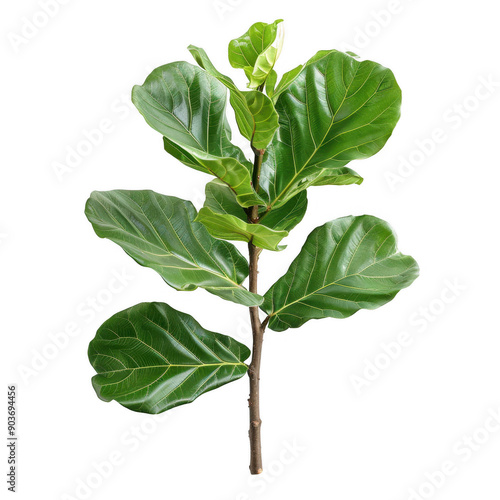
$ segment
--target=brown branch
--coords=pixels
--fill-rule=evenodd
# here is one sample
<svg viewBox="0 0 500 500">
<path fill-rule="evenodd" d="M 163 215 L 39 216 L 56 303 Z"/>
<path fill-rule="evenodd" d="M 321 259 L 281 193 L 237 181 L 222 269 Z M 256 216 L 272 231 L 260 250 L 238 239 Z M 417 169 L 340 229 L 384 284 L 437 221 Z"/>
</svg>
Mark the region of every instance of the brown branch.
<svg viewBox="0 0 500 500">
<path fill-rule="evenodd" d="M 250 383 L 250 395 L 248 400 L 250 421 L 249 435 L 250 443 L 250 474 L 258 474 L 263 473 L 261 445 L 261 427 L 262 421 L 260 417 L 260 399 L 259 395 L 260 385 L 260 369 L 262 353 L 263 336 L 266 326 L 266 319 L 262 324 L 259 315 L 259 306 L 249 307 L 253 339 L 253 346 L 252 357 L 248 372 Z M 249 249 L 249 291 L 257 294 L 258 270 L 258 258 L 263 248 L 256 247 L 251 240 L 248 245 Z M 265 149 L 257 149 L 251 144 L 252 149 L 255 155 L 252 179 L 253 190 L 257 193 L 259 189 L 261 170 Z M 255 205 L 247 209 L 248 223 L 259 224 L 259 206 Z M 265 84 L 261 84 L 258 90 L 262 92 Z"/>
<path fill-rule="evenodd" d="M 253 337 L 253 347 L 252 358 L 249 368 L 248 373 L 250 381 L 250 396 L 248 401 L 249 405 L 250 423 L 249 435 L 251 452 L 250 461 L 250 470 L 251 474 L 259 474 L 263 471 L 261 449 L 261 426 L 259 393 L 260 379 L 260 370 L 262 351 L 263 337 L 265 325 L 261 324 L 259 316 L 259 306 L 250 307 L 250 315 Z M 249 242 L 249 290 L 253 293 L 257 293 L 258 259 L 261 249 Z"/>
<path fill-rule="evenodd" d="M 259 188 L 261 167 L 265 150 L 258 150 L 253 148 L 255 155 L 253 171 L 252 180 L 252 184 L 255 192 L 257 193 Z M 246 209 L 247 214 L 248 222 L 254 224 L 258 224 L 260 219 L 259 218 L 259 207 L 256 205 Z"/>
<path fill-rule="evenodd" d="M 249 435 L 251 452 L 250 463 L 250 470 L 251 474 L 260 474 L 263 470 L 262 466 L 261 445 L 261 427 L 259 389 L 260 383 L 260 369 L 262 352 L 263 336 L 265 328 L 265 324 L 261 323 L 259 316 L 259 306 L 249 307 L 253 339 L 253 345 L 252 358 L 249 367 L 248 374 L 250 381 L 250 392 L 249 401 L 250 424 Z M 257 247 L 250 241 L 248 245 L 249 249 L 249 288 L 250 292 L 257 293 L 258 269 L 258 259 L 262 249 Z M 260 174 L 265 150 L 258 150 L 253 148 L 255 155 L 254 166 L 252 180 L 253 187 L 256 193 L 259 188 Z M 251 207 L 247 210 L 248 222 L 252 224 L 259 224 L 259 207 L 256 205 Z"/>
<path fill-rule="evenodd" d="M 270 316 L 267 316 L 263 322 L 261 323 L 261 327 L 264 331 L 270 319 Z"/>
</svg>

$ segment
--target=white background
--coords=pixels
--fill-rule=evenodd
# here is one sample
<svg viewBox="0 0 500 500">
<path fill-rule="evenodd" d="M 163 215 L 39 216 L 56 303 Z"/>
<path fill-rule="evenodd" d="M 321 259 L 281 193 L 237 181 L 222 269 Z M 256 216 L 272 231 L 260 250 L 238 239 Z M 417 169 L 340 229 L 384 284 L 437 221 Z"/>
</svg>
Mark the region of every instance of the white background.
<svg viewBox="0 0 500 500">
<path fill-rule="evenodd" d="M 0 255 L 2 294 L 2 393 L 6 401 L 6 383 L 18 383 L 19 441 L 18 499 L 68 499 L 203 498 L 208 500 L 293 499 L 397 500 L 431 498 L 459 500 L 499 498 L 500 424 L 488 415 L 500 415 L 500 343 L 498 327 L 498 125 L 500 88 L 498 10 L 491 0 L 468 2 L 417 0 L 314 1 L 213 0 L 187 2 L 66 0 L 45 17 L 37 0 L 3 2 L 1 9 L 2 180 L 0 186 Z M 129 104 L 130 87 L 143 81 L 152 68 L 174 60 L 192 60 L 185 47 L 191 43 L 203 46 L 218 68 L 244 85 L 243 73 L 230 68 L 226 57 L 227 43 L 257 21 L 271 22 L 278 17 L 286 20 L 286 43 L 277 68 L 279 74 L 303 62 L 320 49 L 345 48 L 392 68 L 403 90 L 403 117 L 385 148 L 373 158 L 351 165 L 366 179 L 362 186 L 312 188 L 307 216 L 288 239 L 288 249 L 281 253 L 266 252 L 261 259 L 260 289 L 263 293 L 287 268 L 313 228 L 339 216 L 368 213 L 388 220 L 398 233 L 400 250 L 414 256 L 421 266 L 421 277 L 391 303 L 376 311 L 362 311 L 347 320 L 311 321 L 299 330 L 266 334 L 262 374 L 263 448 L 266 474 L 252 480 L 248 474 L 247 379 L 242 379 L 165 414 L 162 422 L 97 399 L 89 381 L 93 373 L 85 351 L 98 326 L 114 313 L 143 301 L 163 301 L 196 317 L 205 328 L 234 336 L 250 345 L 247 310 L 202 291 L 180 293 L 168 287 L 154 271 L 137 266 L 117 245 L 98 238 L 82 213 L 91 190 L 146 188 L 192 200 L 200 208 L 207 176 L 177 163 L 162 150 L 162 140 Z M 69 148 L 80 148 L 86 133 L 103 125 L 108 130 L 80 163 L 58 177 L 54 165 L 65 163 Z M 124 275 L 125 285 L 115 294 L 107 291 L 115 272 Z M 405 331 L 409 342 L 398 350 L 392 343 Z M 116 462 L 111 471 L 95 465 L 112 459 Z M 394 360 L 385 355 L 382 345 L 392 345 Z M 433 474 L 448 462 L 449 475 Z"/>
</svg>

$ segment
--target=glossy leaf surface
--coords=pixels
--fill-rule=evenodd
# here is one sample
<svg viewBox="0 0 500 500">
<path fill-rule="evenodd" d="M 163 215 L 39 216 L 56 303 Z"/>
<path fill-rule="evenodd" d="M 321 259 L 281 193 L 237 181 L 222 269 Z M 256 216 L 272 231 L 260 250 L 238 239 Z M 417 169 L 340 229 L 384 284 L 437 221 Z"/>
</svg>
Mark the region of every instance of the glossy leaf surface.
<svg viewBox="0 0 500 500">
<path fill-rule="evenodd" d="M 263 93 L 255 90 L 243 92 L 237 88 L 232 79 L 219 72 L 212 63 L 203 49 L 191 45 L 188 48 L 198 64 L 210 74 L 226 86 L 230 93 L 230 103 L 235 112 L 235 116 L 238 127 L 242 135 L 251 142 L 254 147 L 258 149 L 265 149 L 273 137 L 278 127 L 278 116 L 271 100 Z"/>
<path fill-rule="evenodd" d="M 375 217 L 365 215 L 340 218 L 315 229 L 309 236 L 301 251 L 285 275 L 276 282 L 265 295 L 265 301 L 262 307 L 270 316 L 269 327 L 276 331 L 299 327 L 309 320 L 328 317 L 345 318 L 362 309 L 374 309 L 391 301 L 400 290 L 409 286 L 418 276 L 418 265 L 412 257 L 401 254 L 397 249 L 396 237 L 387 223 Z"/>
<path fill-rule="evenodd" d="M 165 148 L 168 152 L 188 166 L 215 176 L 230 186 L 237 194 L 239 203 L 246 207 L 261 202 L 253 189 L 251 181 L 252 165 L 245 157 L 242 151 L 230 142 L 230 131 L 225 113 L 226 105 L 226 90 L 218 80 L 199 68 L 186 62 L 176 62 L 155 69 L 147 78 L 142 86 L 135 85 L 132 92 L 132 100 L 149 125 L 165 137 Z"/>
<path fill-rule="evenodd" d="M 136 191 L 117 190 L 105 192 L 93 192 L 86 206 L 86 214 L 98 236 L 112 240 L 123 248 L 127 254 L 143 266 L 149 267 L 157 271 L 168 284 L 177 290 L 190 291 L 200 287 L 227 300 L 248 306 L 257 305 L 262 302 L 262 297 L 247 291 L 241 284 L 248 274 L 248 262 L 232 244 L 213 238 L 201 223 L 195 221 L 197 213 L 192 203 L 178 198 L 159 194 L 152 191 Z"/>
<path fill-rule="evenodd" d="M 204 329 L 193 317 L 178 311 L 163 303 L 142 303 L 114 315 L 101 326 L 89 346 L 89 359 L 98 374 L 93 377 L 92 382 L 98 396 L 105 401 L 114 400 L 133 411 L 156 414 L 177 406 L 191 402 L 202 394 L 240 378 L 247 372 L 245 361 L 251 354 L 248 348 L 230 337 Z"/>
<path fill-rule="evenodd" d="M 344 166 L 352 160 L 370 157 L 382 148 L 390 136 L 400 116 L 401 92 L 391 71 L 376 63 L 369 61 L 359 61 L 343 53 L 335 51 L 322 51 L 306 64 L 302 70 L 278 97 L 276 106 L 280 119 L 280 127 L 265 155 L 261 175 L 261 186 L 266 189 L 273 206 L 281 205 L 301 191 L 314 184 L 322 185 L 329 176 L 333 181 L 332 172 Z"/>
</svg>

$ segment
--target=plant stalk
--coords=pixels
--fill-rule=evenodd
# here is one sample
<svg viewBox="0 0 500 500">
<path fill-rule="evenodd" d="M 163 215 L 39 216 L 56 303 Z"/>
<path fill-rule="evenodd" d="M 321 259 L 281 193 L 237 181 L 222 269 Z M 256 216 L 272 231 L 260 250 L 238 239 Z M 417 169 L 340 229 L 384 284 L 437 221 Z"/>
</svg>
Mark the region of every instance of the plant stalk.
<svg viewBox="0 0 500 500">
<path fill-rule="evenodd" d="M 259 396 L 260 382 L 260 370 L 262 351 L 263 338 L 265 326 L 260 320 L 259 315 L 259 306 L 249 307 L 253 339 L 253 344 L 252 357 L 248 372 L 250 383 L 250 395 L 248 400 L 250 421 L 249 433 L 250 445 L 250 470 L 251 474 L 259 474 L 263 472 L 261 447 L 261 427 L 262 421 L 260 417 L 260 400 Z M 257 293 L 258 273 L 258 260 L 262 249 L 257 247 L 250 241 L 248 245 L 249 249 L 249 290 L 253 293 Z M 254 149 L 255 155 L 253 174 L 253 186 L 255 191 L 258 192 L 260 175 L 264 151 Z M 248 218 L 250 223 L 259 224 L 259 219 L 258 206 L 253 206 L 248 212 Z"/>
<path fill-rule="evenodd" d="M 250 396 L 248 400 L 249 405 L 250 423 L 249 433 L 250 445 L 250 470 L 251 474 L 259 474 L 263 471 L 261 449 L 261 427 L 259 390 L 260 384 L 260 370 L 262 351 L 264 328 L 260 321 L 259 314 L 259 306 L 250 307 L 250 315 L 253 337 L 253 346 L 252 357 L 248 372 L 250 383 Z M 249 290 L 253 293 L 257 293 L 258 260 L 261 249 L 249 242 L 249 280 L 250 278 Z"/>
<path fill-rule="evenodd" d="M 265 150 L 253 149 L 255 155 L 253 172 L 252 179 L 252 184 L 255 192 L 258 192 L 260 181 L 260 174 Z M 248 217 L 250 223 L 259 223 L 258 205 L 255 205 L 250 208 L 247 213 Z"/>
</svg>

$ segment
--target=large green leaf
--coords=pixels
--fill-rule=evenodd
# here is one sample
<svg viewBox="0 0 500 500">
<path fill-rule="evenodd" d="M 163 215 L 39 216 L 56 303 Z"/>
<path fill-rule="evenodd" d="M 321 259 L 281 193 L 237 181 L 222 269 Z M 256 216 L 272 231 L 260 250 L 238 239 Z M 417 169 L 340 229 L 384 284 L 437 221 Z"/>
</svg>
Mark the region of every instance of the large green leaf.
<svg viewBox="0 0 500 500">
<path fill-rule="evenodd" d="M 243 362 L 251 355 L 248 348 L 230 337 L 204 329 L 189 315 L 180 312 L 163 303 L 142 303 L 114 315 L 101 326 L 89 346 L 89 359 L 98 374 L 93 377 L 92 382 L 98 396 L 105 401 L 115 400 L 122 405 L 134 411 L 156 414 L 177 406 L 191 402 L 202 394 L 240 378 L 247 372 L 247 365 Z"/>
<path fill-rule="evenodd" d="M 227 87 L 230 93 L 230 103 L 235 112 L 235 116 L 238 127 L 242 135 L 251 142 L 252 146 L 258 149 L 265 149 L 273 137 L 278 127 L 278 116 L 271 100 L 261 92 L 256 90 L 244 92 L 240 91 L 231 79 L 218 71 L 214 66 L 208 57 L 204 49 L 190 45 L 188 48 L 198 64 L 212 76 L 216 78 Z"/>
<path fill-rule="evenodd" d="M 346 54 L 336 51 L 322 51 L 310 60 L 279 96 L 275 105 L 280 118 L 280 127 L 265 155 L 261 175 L 265 181 L 272 206 L 279 206 L 302 190 L 314 184 L 322 184 L 321 177 L 337 178 L 331 174 L 354 159 L 368 158 L 380 150 L 389 138 L 400 116 L 401 91 L 391 71 L 372 61 L 359 61 Z"/>
<path fill-rule="evenodd" d="M 374 309 L 391 301 L 400 290 L 409 286 L 418 277 L 418 265 L 412 257 L 403 255 L 397 250 L 396 236 L 386 222 L 373 216 L 364 215 L 340 218 L 315 229 L 309 236 L 301 251 L 285 275 L 276 282 L 265 295 L 265 301 L 262 309 L 270 315 L 269 325 L 272 330 L 279 331 L 299 327 L 308 320 L 328 317 L 339 318 L 346 318 L 361 309 Z"/>
<path fill-rule="evenodd" d="M 87 203 L 85 212 L 95 231 L 99 237 L 110 239 L 122 247 L 126 253 L 143 266 L 149 267 L 157 271 L 168 284 L 177 290 L 190 291 L 200 287 L 227 300 L 248 306 L 259 305 L 263 298 L 246 290 L 241 284 L 248 275 L 248 263 L 233 245 L 213 238 L 201 223 L 195 221 L 197 213 L 192 203 L 178 198 L 159 194 L 152 191 L 138 191 L 116 190 L 105 192 L 93 192 Z"/>
<path fill-rule="evenodd" d="M 206 200 L 204 206 L 200 211 L 196 220 L 202 222 L 213 237 L 221 239 L 251 242 L 258 247 L 274 251 L 284 249 L 278 245 L 283 238 L 287 236 L 289 231 L 303 218 L 307 207 L 307 200 L 305 192 L 282 207 L 267 213 L 266 207 L 262 207 L 259 214 L 261 218 L 259 223 L 249 223 L 246 211 L 238 204 L 234 195 L 224 184 L 217 180 L 206 184 Z"/>
<path fill-rule="evenodd" d="M 249 80 L 249 88 L 256 89 L 265 82 L 271 72 L 280 54 L 283 41 L 282 36 L 278 41 L 277 48 L 273 46 L 278 34 L 278 25 L 284 21 L 280 19 L 270 24 L 260 22 L 256 23 L 242 36 L 231 41 L 229 45 L 228 57 L 231 65 L 235 68 L 240 68 L 244 70 Z"/>
<path fill-rule="evenodd" d="M 261 202 L 251 184 L 252 165 L 245 157 L 242 151 L 229 141 L 230 131 L 225 113 L 226 105 L 226 91 L 219 81 L 198 67 L 185 62 L 175 62 L 155 69 L 147 78 L 142 86 L 135 85 L 132 92 L 132 100 L 149 125 L 165 137 L 166 150 L 188 166 L 213 175 L 221 179 L 235 191 L 242 206 L 252 206 Z"/>
</svg>

